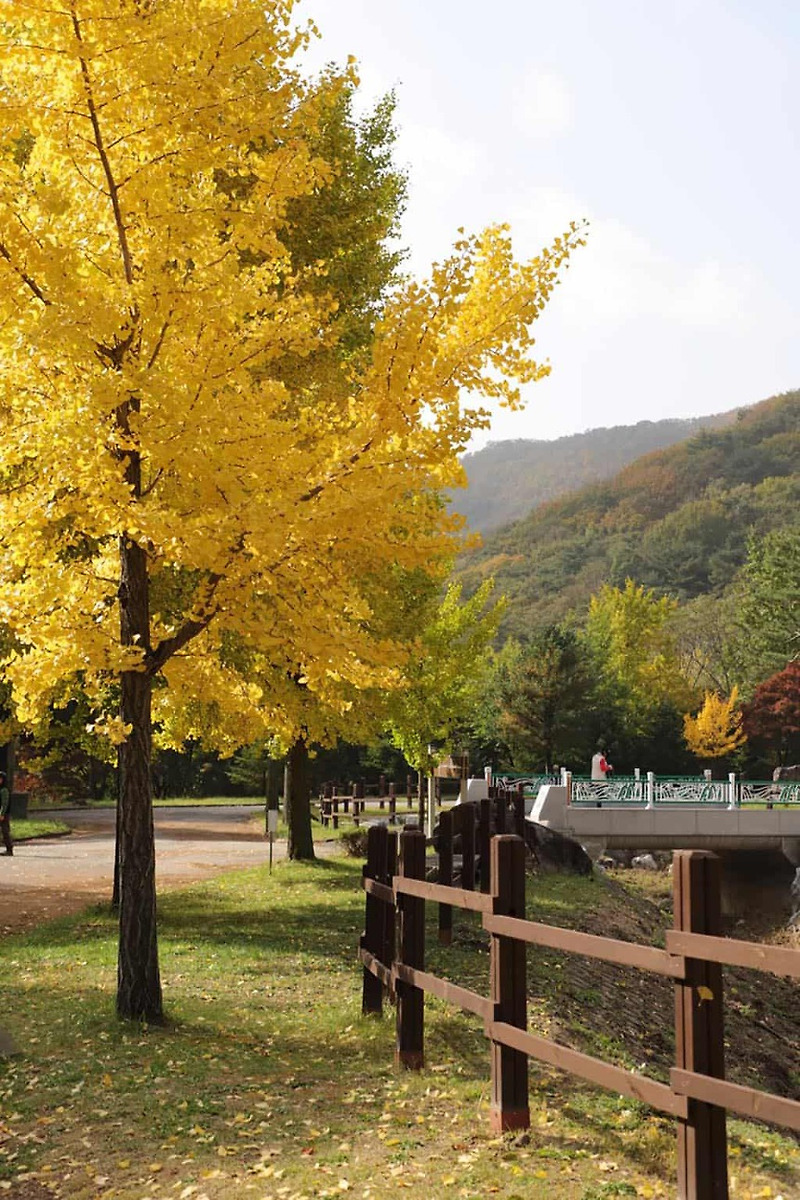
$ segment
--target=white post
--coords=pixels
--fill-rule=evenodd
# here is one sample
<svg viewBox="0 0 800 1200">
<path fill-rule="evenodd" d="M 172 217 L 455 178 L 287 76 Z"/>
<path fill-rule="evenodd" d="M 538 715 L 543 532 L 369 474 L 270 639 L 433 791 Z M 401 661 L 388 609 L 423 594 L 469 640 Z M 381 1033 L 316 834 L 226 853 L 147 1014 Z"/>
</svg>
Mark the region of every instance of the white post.
<svg viewBox="0 0 800 1200">
<path fill-rule="evenodd" d="M 491 787 L 493 782 L 492 771 L 492 767 L 487 765 L 484 769 L 484 776 L 487 786 Z"/>
<path fill-rule="evenodd" d="M 737 808 L 737 793 L 736 776 L 735 772 L 731 772 L 728 777 L 729 793 L 729 802 L 728 806 L 731 810 Z"/>
<path fill-rule="evenodd" d="M 567 778 L 568 772 L 565 767 L 561 767 L 560 774 L 560 780 L 561 786 L 567 786 Z"/>
<path fill-rule="evenodd" d="M 646 808 L 652 808 L 655 806 L 655 777 L 653 771 L 648 771 L 647 774 L 646 799 Z"/>
<path fill-rule="evenodd" d="M 703 774 L 706 782 L 712 782 L 712 769 L 704 769 Z"/>
<path fill-rule="evenodd" d="M 429 839 L 433 838 L 435 822 L 435 779 L 432 773 L 428 777 L 427 816 L 427 824 L 426 835 Z"/>
</svg>

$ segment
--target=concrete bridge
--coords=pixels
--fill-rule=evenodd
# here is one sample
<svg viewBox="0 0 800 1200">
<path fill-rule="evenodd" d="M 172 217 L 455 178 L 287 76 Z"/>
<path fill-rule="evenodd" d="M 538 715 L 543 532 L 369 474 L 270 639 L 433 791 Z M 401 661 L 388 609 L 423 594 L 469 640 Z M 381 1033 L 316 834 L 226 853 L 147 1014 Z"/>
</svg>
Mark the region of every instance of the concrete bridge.
<svg viewBox="0 0 800 1200">
<path fill-rule="evenodd" d="M 733 780 L 719 786 L 712 799 L 679 798 L 673 790 L 671 798 L 658 800 L 644 788 L 640 798 L 616 799 L 607 784 L 574 789 L 569 777 L 560 785 L 547 784 L 538 789 L 527 817 L 582 844 L 593 858 L 611 849 L 661 850 L 702 849 L 714 851 L 723 859 L 723 902 L 729 911 L 748 903 L 773 903 L 767 895 L 768 891 L 787 898 L 794 874 L 800 867 L 800 805 L 791 792 L 764 784 L 764 795 L 754 799 Z"/>
</svg>

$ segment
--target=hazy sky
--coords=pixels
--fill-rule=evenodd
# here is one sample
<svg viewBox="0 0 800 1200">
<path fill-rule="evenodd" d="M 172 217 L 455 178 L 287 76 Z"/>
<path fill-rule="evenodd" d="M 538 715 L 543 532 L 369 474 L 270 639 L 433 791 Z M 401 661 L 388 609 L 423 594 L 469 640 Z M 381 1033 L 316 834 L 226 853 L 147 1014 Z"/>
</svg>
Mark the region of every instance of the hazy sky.
<svg viewBox="0 0 800 1200">
<path fill-rule="evenodd" d="M 410 171 L 410 200 L 403 230 L 416 274 L 447 252 L 461 224 L 473 231 L 495 221 L 510 221 L 519 255 L 532 254 L 576 218 L 590 221 L 589 244 L 577 254 L 537 331 L 539 354 L 553 364 L 550 378 L 531 387 L 523 414 L 498 414 L 489 438 L 556 437 L 596 426 L 717 412 L 799 386 L 800 244 L 796 229 L 800 204 L 798 69 L 800 45 L 800 4 L 791 0 L 405 0 L 303 0 L 299 14 L 312 16 L 323 34 L 314 62 L 358 57 L 365 99 L 397 89 L 398 158 Z"/>
</svg>

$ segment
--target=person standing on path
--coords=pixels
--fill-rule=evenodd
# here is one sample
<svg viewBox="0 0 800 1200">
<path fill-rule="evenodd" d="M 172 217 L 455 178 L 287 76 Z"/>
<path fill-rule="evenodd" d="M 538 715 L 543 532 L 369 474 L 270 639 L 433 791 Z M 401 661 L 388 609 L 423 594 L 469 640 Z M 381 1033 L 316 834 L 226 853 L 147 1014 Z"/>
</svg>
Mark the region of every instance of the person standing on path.
<svg viewBox="0 0 800 1200">
<path fill-rule="evenodd" d="M 10 832 L 10 794 L 7 785 L 7 779 L 4 773 L 0 771 L 0 828 L 5 846 L 5 855 L 13 855 L 13 844 Z"/>
</svg>

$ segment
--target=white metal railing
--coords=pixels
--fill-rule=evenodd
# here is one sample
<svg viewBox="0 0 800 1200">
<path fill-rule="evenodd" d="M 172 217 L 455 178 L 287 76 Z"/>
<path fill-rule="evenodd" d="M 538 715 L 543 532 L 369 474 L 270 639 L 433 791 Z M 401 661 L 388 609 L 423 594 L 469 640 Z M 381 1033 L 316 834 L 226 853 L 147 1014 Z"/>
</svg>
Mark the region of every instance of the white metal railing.
<svg viewBox="0 0 800 1200">
<path fill-rule="evenodd" d="M 559 782 L 559 776 L 542 774 L 529 776 L 515 775 L 499 775 L 493 776 L 493 784 L 502 788 L 513 791 L 521 784 L 525 792 L 536 794 L 540 787 L 549 784 L 555 784 Z"/>
<path fill-rule="evenodd" d="M 736 808 L 742 806 L 772 807 L 800 805 L 800 782 L 747 781 L 738 779 L 732 773 L 726 780 L 692 779 L 658 779 L 649 771 L 645 777 L 623 777 L 602 781 L 570 778 L 570 802 L 577 805 L 608 806 L 624 806 L 631 805 L 648 807 L 689 805 Z"/>
</svg>

